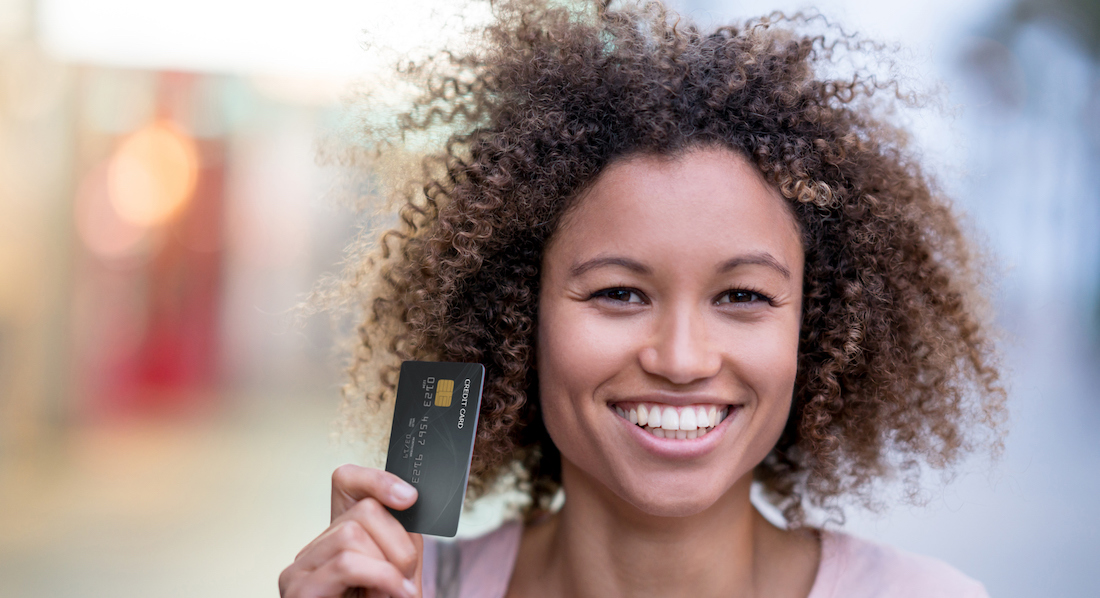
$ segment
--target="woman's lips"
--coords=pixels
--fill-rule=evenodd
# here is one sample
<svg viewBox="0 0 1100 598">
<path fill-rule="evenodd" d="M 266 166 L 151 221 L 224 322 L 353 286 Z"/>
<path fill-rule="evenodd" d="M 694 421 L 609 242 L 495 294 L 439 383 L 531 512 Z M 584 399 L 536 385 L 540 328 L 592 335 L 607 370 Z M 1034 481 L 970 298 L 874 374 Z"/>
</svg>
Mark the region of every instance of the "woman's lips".
<svg viewBox="0 0 1100 598">
<path fill-rule="evenodd" d="M 631 422 L 628 406 L 635 406 L 639 403 L 618 402 L 607 405 L 614 418 L 620 421 L 623 428 L 643 449 L 662 460 L 687 461 L 701 458 L 717 449 L 728 431 L 743 424 L 741 412 L 744 406 L 736 404 L 698 403 L 687 405 L 672 405 L 665 403 L 657 403 L 652 406 L 660 410 L 660 426 L 653 426 L 651 402 L 646 402 L 647 418 L 646 427 Z M 698 406 L 706 407 L 707 413 L 704 423 L 709 423 L 709 409 L 712 404 L 715 408 L 716 425 L 699 428 Z M 684 425 L 682 413 L 689 408 L 693 408 L 696 421 L 695 437 L 688 436 L 692 431 L 682 429 Z M 671 430 L 663 427 L 666 423 L 663 416 L 666 407 L 670 407 L 676 412 L 677 430 Z M 637 406 L 634 414 L 637 418 Z M 717 418 L 722 413 L 722 420 Z M 620 416 L 619 409 L 624 413 Z M 690 415 L 688 424 L 690 428 Z"/>
<path fill-rule="evenodd" d="M 673 406 L 656 403 L 637 402 L 611 405 L 616 414 L 621 418 L 659 438 L 689 440 L 705 436 L 726 418 L 730 411 L 730 405 L 701 404 Z"/>
</svg>

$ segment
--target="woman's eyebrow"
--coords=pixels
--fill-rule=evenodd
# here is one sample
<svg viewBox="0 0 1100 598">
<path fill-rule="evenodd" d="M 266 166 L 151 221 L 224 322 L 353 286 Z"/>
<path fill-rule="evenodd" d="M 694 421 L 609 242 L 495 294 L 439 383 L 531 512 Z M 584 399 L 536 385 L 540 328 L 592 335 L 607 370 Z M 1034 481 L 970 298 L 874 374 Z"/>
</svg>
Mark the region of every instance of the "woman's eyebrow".
<svg viewBox="0 0 1100 598">
<path fill-rule="evenodd" d="M 743 265 L 760 265 L 772 268 L 782 275 L 785 279 L 790 280 L 790 270 L 769 253 L 763 252 L 736 257 L 728 260 L 719 266 L 718 273 L 724 273 Z"/>
<path fill-rule="evenodd" d="M 619 256 L 603 256 L 584 261 L 572 267 L 570 271 L 571 276 L 576 277 L 596 268 L 610 266 L 617 266 L 622 267 L 642 275 L 652 274 L 651 268 L 635 260 Z M 785 278 L 790 279 L 790 270 L 769 253 L 761 252 L 732 258 L 721 264 L 718 268 L 718 273 L 724 273 L 743 265 L 761 265 L 775 270 Z"/>
<path fill-rule="evenodd" d="M 619 266 L 627 269 L 642 275 L 647 275 L 652 273 L 651 269 L 638 261 L 623 257 L 615 256 L 596 257 L 573 266 L 570 271 L 570 275 L 573 277 L 579 276 L 593 269 L 606 266 Z"/>
</svg>

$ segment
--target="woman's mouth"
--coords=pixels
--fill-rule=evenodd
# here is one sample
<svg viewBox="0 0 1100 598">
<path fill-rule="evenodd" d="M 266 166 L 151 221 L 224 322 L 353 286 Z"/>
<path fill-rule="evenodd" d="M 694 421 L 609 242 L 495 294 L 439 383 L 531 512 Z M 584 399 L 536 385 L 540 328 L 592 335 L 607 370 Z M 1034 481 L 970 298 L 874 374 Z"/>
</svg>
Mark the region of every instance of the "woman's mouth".
<svg viewBox="0 0 1100 598">
<path fill-rule="evenodd" d="M 659 438 L 676 439 L 695 439 L 705 435 L 723 421 L 729 413 L 730 405 L 701 404 L 697 405 L 674 406 L 655 403 L 621 403 L 612 405 L 618 416 L 641 428 Z"/>
</svg>

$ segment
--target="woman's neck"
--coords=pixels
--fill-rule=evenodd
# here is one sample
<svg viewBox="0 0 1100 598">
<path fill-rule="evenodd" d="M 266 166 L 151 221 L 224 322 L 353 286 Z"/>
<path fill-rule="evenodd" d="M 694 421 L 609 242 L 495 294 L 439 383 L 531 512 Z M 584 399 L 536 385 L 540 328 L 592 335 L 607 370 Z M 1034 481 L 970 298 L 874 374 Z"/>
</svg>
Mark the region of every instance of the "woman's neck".
<svg viewBox="0 0 1100 598">
<path fill-rule="evenodd" d="M 751 474 L 740 480 L 722 498 L 704 511 L 685 517 L 658 517 L 650 515 L 621 500 L 605 486 L 564 461 L 563 479 L 567 500 L 560 513 L 541 525 L 532 526 L 525 532 L 509 595 L 534 597 L 549 596 L 605 597 L 646 596 L 718 596 L 727 597 L 782 596 L 805 598 L 812 584 L 819 558 L 818 541 L 810 534 L 783 531 L 769 524 L 750 503 Z"/>
</svg>

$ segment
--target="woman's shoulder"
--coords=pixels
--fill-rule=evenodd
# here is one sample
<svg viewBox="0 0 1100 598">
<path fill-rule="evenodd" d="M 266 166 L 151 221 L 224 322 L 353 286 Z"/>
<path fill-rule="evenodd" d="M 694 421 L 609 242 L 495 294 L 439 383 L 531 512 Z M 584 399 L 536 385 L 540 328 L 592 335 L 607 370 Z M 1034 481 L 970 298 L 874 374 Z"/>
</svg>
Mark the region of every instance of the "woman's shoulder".
<svg viewBox="0 0 1100 598">
<path fill-rule="evenodd" d="M 505 596 L 518 552 L 524 526 L 518 520 L 505 523 L 497 529 L 479 537 L 447 542 L 425 537 L 422 583 L 424 598 L 496 598 Z"/>
<path fill-rule="evenodd" d="M 822 535 L 822 556 L 818 574 L 809 598 L 869 598 L 883 596 L 896 598 L 989 598 L 983 586 L 947 564 L 934 558 L 915 554 L 838 532 L 824 531 Z"/>
</svg>

